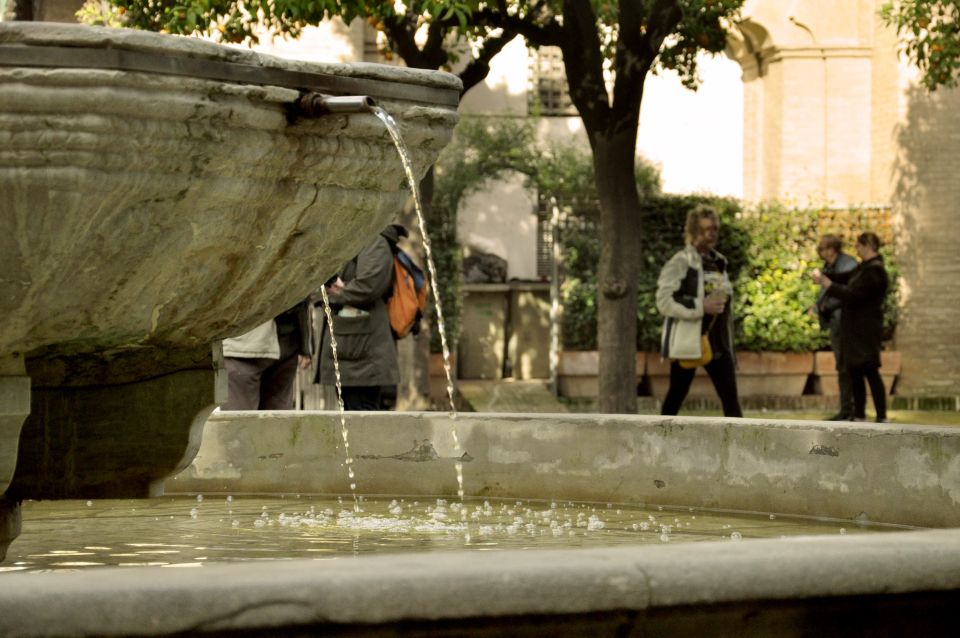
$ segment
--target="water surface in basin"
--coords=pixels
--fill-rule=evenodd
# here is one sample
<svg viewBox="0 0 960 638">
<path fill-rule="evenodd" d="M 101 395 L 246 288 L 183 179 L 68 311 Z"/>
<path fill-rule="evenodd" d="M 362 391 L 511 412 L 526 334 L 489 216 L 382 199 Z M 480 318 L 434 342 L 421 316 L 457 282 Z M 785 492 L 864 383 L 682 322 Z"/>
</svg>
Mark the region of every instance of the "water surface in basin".
<svg viewBox="0 0 960 638">
<path fill-rule="evenodd" d="M 353 511 L 353 498 L 208 496 L 181 496 L 142 500 L 60 501 L 23 502 L 23 533 L 10 547 L 0 572 L 76 569 L 104 566 L 131 566 L 198 567 L 212 562 L 300 558 L 336 558 L 376 552 L 423 552 L 464 549 L 483 550 L 557 548 L 724 540 L 734 542 L 750 539 L 817 534 L 856 534 L 903 528 L 760 514 L 706 512 L 689 508 L 651 507 L 626 507 L 619 504 L 467 499 L 464 503 L 433 498 L 362 499 L 359 514 Z"/>
</svg>

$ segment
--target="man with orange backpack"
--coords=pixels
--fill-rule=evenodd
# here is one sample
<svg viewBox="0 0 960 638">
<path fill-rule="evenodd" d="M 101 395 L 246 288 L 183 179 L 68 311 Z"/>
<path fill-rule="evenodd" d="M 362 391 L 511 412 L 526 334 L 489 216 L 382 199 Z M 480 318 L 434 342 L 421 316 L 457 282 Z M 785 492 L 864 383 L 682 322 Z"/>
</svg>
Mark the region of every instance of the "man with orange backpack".
<svg viewBox="0 0 960 638">
<path fill-rule="evenodd" d="M 382 410 L 382 387 L 396 387 L 400 379 L 395 339 L 414 329 L 418 318 L 409 319 L 410 309 L 400 310 L 396 304 L 411 305 L 407 281 L 410 277 L 407 266 L 394 267 L 401 250 L 396 246 L 400 238 L 407 235 L 406 229 L 397 223 L 389 226 L 355 258 L 346 263 L 333 283 L 327 287 L 333 313 L 333 332 L 336 341 L 344 404 L 346 410 Z M 336 384 L 329 330 L 323 321 L 320 362 L 318 370 L 319 382 L 324 385 Z M 421 281 L 422 294 L 414 286 L 415 304 L 419 304 L 419 297 L 426 298 L 425 282 Z M 391 327 L 391 314 L 395 317 L 396 327 Z"/>
</svg>

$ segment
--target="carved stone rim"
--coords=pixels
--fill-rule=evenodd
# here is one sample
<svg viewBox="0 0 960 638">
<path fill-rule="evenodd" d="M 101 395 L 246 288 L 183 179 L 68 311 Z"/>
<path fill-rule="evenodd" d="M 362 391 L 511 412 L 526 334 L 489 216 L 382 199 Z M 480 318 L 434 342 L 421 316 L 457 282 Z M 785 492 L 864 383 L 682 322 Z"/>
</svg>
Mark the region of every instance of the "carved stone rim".
<svg viewBox="0 0 960 638">
<path fill-rule="evenodd" d="M 79 25 L 55 25 L 9 23 L 0 25 L 0 67 L 69 68 L 101 69 L 192 77 L 212 80 L 288 88 L 336 94 L 367 95 L 372 97 L 405 100 L 456 108 L 460 98 L 459 81 L 455 76 L 441 72 L 363 63 L 341 64 L 306 63 L 228 47 L 191 38 Z"/>
</svg>

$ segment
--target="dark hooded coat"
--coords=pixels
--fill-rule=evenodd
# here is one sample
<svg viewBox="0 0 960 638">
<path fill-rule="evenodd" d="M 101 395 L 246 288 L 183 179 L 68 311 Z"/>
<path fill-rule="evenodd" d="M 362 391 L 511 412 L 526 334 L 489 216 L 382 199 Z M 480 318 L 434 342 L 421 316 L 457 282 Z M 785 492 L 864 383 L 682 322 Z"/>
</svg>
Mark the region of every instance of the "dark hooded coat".
<svg viewBox="0 0 960 638">
<path fill-rule="evenodd" d="M 394 262 L 391 241 L 394 245 L 399 237 L 395 226 L 390 226 L 361 252 L 356 258 L 346 263 L 339 274 L 344 283 L 343 291 L 337 295 L 330 295 L 331 306 L 334 312 L 334 336 L 336 341 L 342 386 L 387 386 L 399 384 L 399 372 L 396 346 L 392 334 L 385 300 L 392 290 Z M 324 320 L 322 334 L 319 379 L 322 385 L 336 385 L 329 331 Z"/>
</svg>

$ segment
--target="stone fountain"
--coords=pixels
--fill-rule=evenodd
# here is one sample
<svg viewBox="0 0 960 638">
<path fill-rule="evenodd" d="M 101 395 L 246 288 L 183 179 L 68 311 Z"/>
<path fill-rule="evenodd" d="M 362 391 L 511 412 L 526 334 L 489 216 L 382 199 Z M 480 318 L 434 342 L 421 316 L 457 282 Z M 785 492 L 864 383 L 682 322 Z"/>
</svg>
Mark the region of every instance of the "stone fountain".
<svg viewBox="0 0 960 638">
<path fill-rule="evenodd" d="M 17 501 L 24 498 L 141 497 L 160 493 L 163 478 L 187 466 L 198 449 L 203 422 L 226 393 L 218 346 L 220 338 L 241 333 L 302 300 L 391 220 L 408 195 L 403 169 L 386 130 L 366 108 L 374 101 L 396 117 L 412 150 L 415 169 L 421 176 L 452 135 L 461 84 L 454 75 L 378 65 L 297 63 L 193 39 L 125 30 L 45 23 L 0 23 L 0 317 L 0 529 L 0 554 L 18 529 Z"/>
<path fill-rule="evenodd" d="M 18 498 L 140 496 L 166 489 L 186 493 L 349 493 L 336 415 L 329 413 L 222 413 L 209 418 L 200 447 L 200 429 L 222 392 L 215 343 L 296 303 L 385 224 L 407 194 L 388 136 L 370 115 L 340 112 L 324 95 L 369 95 L 399 118 L 421 174 L 450 136 L 459 85 L 451 76 L 380 67 L 303 65 L 178 38 L 76 27 L 0 24 L 0 332 L 0 491 L 8 494 L 0 538 L 16 535 Z M 871 535 L 570 550 L 482 552 L 213 565 L 199 570 L 136 568 L 60 574 L 7 574 L 0 578 L 0 635 L 220 635 L 648 635 L 956 635 L 954 611 L 960 599 L 960 532 L 944 529 Z M 952 428 L 600 415 L 470 415 L 456 419 L 465 457 L 452 442 L 449 416 L 416 413 L 351 415 L 350 429 L 361 493 L 432 496 L 456 494 L 455 462 L 464 462 L 467 496 L 582 500 L 757 511 L 948 528 L 960 526 L 960 434 Z M 409 454 L 411 441 L 429 441 L 435 454 Z"/>
</svg>

